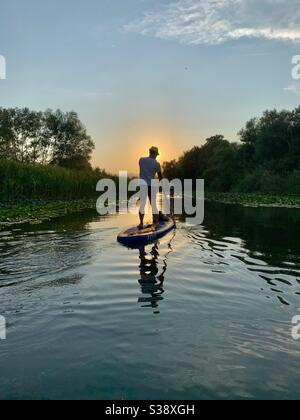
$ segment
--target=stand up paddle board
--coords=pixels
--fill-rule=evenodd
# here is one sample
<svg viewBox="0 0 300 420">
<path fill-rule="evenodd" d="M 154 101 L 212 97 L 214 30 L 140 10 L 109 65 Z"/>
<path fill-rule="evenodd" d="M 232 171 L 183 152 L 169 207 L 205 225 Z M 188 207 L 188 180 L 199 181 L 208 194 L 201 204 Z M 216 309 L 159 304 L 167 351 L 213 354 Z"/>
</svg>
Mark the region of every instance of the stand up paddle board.
<svg viewBox="0 0 300 420">
<path fill-rule="evenodd" d="M 148 225 L 141 229 L 134 227 L 129 229 L 124 232 L 120 233 L 117 238 L 118 242 L 130 248 L 134 248 L 142 246 L 156 241 L 157 240 L 162 238 L 174 229 L 176 228 L 176 222 L 170 218 L 166 221 L 160 221 L 158 226 Z"/>
</svg>

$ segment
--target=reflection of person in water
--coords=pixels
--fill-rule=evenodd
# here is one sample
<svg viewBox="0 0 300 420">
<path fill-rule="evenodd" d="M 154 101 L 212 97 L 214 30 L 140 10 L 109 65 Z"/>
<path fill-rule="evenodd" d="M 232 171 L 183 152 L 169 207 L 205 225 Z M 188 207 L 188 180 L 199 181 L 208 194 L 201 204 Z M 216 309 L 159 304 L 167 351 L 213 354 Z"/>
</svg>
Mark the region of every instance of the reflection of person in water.
<svg viewBox="0 0 300 420">
<path fill-rule="evenodd" d="M 151 253 L 147 254 L 145 246 L 140 249 L 140 275 L 141 277 L 139 281 L 143 295 L 150 295 L 147 297 L 142 297 L 139 299 L 139 303 L 142 303 L 142 307 L 145 308 L 152 307 L 155 311 L 156 314 L 161 313 L 157 310 L 159 301 L 163 300 L 164 289 L 163 286 L 167 269 L 167 263 L 168 255 L 173 252 L 172 248 L 171 243 L 175 235 L 175 233 L 168 245 L 169 251 L 165 256 L 163 260 L 163 267 L 161 273 L 159 273 L 159 241 L 152 247 Z"/>
</svg>

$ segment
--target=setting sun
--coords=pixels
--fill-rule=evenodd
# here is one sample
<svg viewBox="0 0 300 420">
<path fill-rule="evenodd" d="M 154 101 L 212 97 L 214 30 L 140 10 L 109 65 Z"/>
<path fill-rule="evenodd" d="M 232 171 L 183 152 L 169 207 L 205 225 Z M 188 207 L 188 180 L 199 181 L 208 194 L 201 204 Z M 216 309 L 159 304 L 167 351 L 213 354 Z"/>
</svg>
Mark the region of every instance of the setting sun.
<svg viewBox="0 0 300 420">
<path fill-rule="evenodd" d="M 161 164 L 165 161 L 168 161 L 176 158 L 179 156 L 180 152 L 178 145 L 178 135 L 171 133 L 171 130 L 165 130 L 165 132 L 159 133 L 153 132 L 149 132 L 141 135 L 137 134 L 130 142 L 130 150 L 128 150 L 128 158 L 130 171 L 136 172 L 138 169 L 138 161 L 140 157 L 147 156 L 151 147 L 154 146 L 158 148 L 160 154 L 157 159 Z"/>
</svg>

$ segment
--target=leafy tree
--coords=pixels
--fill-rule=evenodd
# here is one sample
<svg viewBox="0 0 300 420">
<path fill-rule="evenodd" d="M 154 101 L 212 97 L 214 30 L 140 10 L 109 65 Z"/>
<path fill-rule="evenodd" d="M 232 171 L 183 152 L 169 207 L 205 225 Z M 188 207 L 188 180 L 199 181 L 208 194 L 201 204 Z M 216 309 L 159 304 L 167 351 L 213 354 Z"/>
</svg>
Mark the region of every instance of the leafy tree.
<svg viewBox="0 0 300 420">
<path fill-rule="evenodd" d="M 208 187 L 215 190 L 222 191 L 227 191 L 231 188 L 235 181 L 236 173 L 238 169 L 238 162 L 237 158 L 238 152 L 238 146 L 226 140 L 220 134 L 207 139 L 205 144 L 201 147 L 193 147 L 190 151 L 186 152 L 176 161 L 168 162 L 164 164 L 164 173 L 167 177 L 172 178 L 178 177 L 182 179 L 186 178 L 191 179 L 204 178 Z"/>
<path fill-rule="evenodd" d="M 203 146 L 196 146 L 186 152 L 176 161 L 165 163 L 164 167 L 167 173 L 182 178 L 204 178 L 208 189 L 221 192 L 226 191 L 263 192 L 293 192 L 297 193 L 300 189 L 299 181 L 300 176 L 300 106 L 292 111 L 280 111 L 273 110 L 264 112 L 261 118 L 254 118 L 248 121 L 245 126 L 239 133 L 240 140 L 239 144 L 227 141 L 221 134 L 208 138 Z"/>
<path fill-rule="evenodd" d="M 79 119 L 77 114 L 74 112 L 63 113 L 59 110 L 54 113 L 48 111 L 46 122 L 47 128 L 52 138 L 52 154 L 51 163 L 63 166 L 70 166 L 74 162 L 77 166 L 80 161 L 84 166 L 87 166 L 94 148 L 94 144 L 91 138 L 87 133 L 85 128 Z"/>
<path fill-rule="evenodd" d="M 0 108 L 0 159 L 16 159 L 15 146 L 14 124 L 13 123 L 14 110 L 10 109 L 6 109 Z"/>
<path fill-rule="evenodd" d="M 45 113 L 32 111 L 27 108 L 21 109 L 15 108 L 5 109 L 0 107 L 0 159 L 6 159 L 28 164 L 35 163 L 47 164 L 49 163 L 67 167 L 72 167 L 80 169 L 90 169 L 89 161 L 95 145 L 75 112 L 64 113 L 59 110 L 55 111 L 47 110 Z"/>
<path fill-rule="evenodd" d="M 171 179 L 176 179 L 178 175 L 177 168 L 177 161 L 175 160 L 173 160 L 169 162 L 165 162 L 163 165 L 163 170 L 164 176 L 168 179 L 173 180 Z"/>
<path fill-rule="evenodd" d="M 42 113 L 30 111 L 28 108 L 20 109 L 15 108 L 7 109 L 0 108 L 0 148 L 1 158 L 16 160 L 23 163 L 33 163 L 38 161 L 40 148 L 39 144 L 42 128 Z"/>
</svg>

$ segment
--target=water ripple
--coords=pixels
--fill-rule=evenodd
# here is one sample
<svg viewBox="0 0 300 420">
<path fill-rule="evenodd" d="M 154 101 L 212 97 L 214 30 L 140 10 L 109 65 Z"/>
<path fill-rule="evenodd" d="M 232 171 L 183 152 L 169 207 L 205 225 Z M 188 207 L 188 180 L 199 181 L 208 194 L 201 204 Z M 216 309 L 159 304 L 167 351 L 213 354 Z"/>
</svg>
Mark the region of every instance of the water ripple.
<svg viewBox="0 0 300 420">
<path fill-rule="evenodd" d="M 116 235 L 121 230 L 137 221 L 133 216 L 122 216 L 101 219 L 93 214 L 79 214 L 74 217 L 0 233 L 0 292 L 1 312 L 7 319 L 9 339 L 1 345 L 0 397 L 27 396 L 54 398 L 123 398 L 210 398 L 299 397 L 299 344 L 291 339 L 291 320 L 300 306 L 300 247 L 297 223 L 281 224 L 284 234 L 273 232 L 267 224 L 274 210 L 268 209 L 269 218 L 253 209 L 226 209 L 226 221 L 222 208 L 211 208 L 203 226 L 188 227 L 180 220 L 176 232 L 157 243 L 138 250 L 129 250 L 116 244 Z M 274 212 L 277 221 L 281 213 Z M 289 217 L 284 211 L 284 220 Z"/>
</svg>

